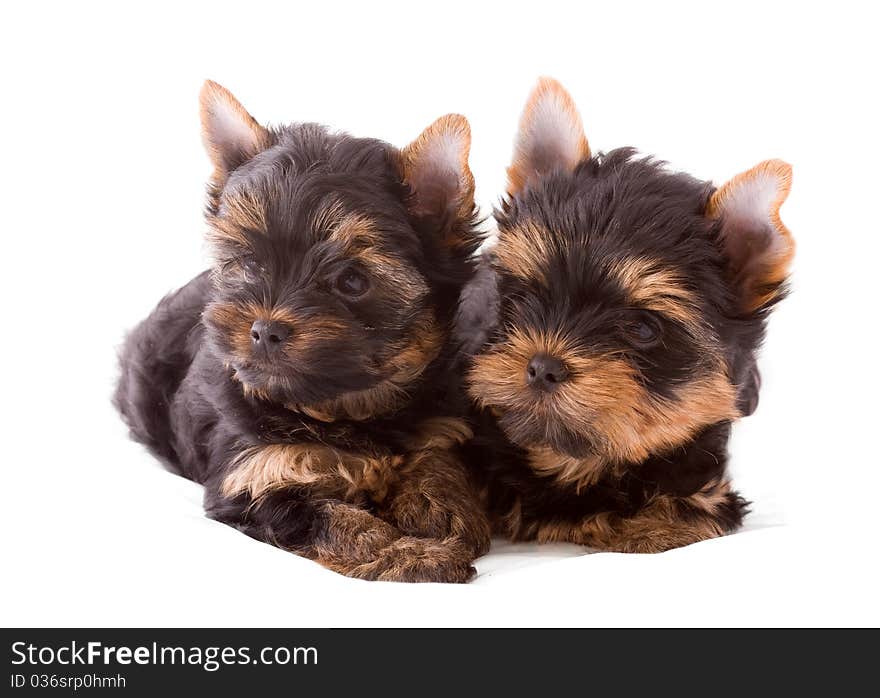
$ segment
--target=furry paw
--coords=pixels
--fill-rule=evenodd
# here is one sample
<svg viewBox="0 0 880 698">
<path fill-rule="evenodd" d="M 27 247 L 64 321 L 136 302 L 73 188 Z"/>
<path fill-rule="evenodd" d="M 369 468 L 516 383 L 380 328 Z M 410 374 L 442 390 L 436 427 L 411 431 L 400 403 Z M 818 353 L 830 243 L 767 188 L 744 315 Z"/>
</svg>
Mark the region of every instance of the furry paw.
<svg viewBox="0 0 880 698">
<path fill-rule="evenodd" d="M 490 532 L 487 519 L 476 503 L 447 500 L 441 502 L 427 493 L 414 489 L 397 494 L 387 515 L 399 530 L 408 535 L 421 538 L 442 539 L 455 538 L 476 557 L 486 553 L 490 544 Z"/>
<path fill-rule="evenodd" d="M 408 582 L 465 583 L 474 577 L 476 571 L 472 564 L 473 555 L 463 548 L 459 542 L 448 542 L 410 537 L 404 537 L 393 542 L 378 552 L 375 559 L 343 569 L 336 565 L 328 565 L 349 576 L 370 580 Z"/>
</svg>

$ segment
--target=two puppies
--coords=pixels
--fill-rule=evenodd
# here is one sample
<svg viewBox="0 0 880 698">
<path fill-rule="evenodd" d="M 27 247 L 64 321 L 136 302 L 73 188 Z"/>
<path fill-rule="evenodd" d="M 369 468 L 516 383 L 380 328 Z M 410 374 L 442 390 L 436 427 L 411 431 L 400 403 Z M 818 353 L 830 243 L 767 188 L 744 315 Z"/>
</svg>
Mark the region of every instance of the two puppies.
<svg viewBox="0 0 880 698">
<path fill-rule="evenodd" d="M 790 177 L 782 163 L 767 163 L 720 188 L 672 173 L 625 150 L 592 158 L 572 101 L 557 83 L 542 80 L 526 107 L 510 177 L 509 198 L 498 213 L 499 242 L 473 282 L 477 234 L 467 121 L 453 114 L 439 119 L 402 151 L 378 141 L 333 134 L 311 123 L 266 130 L 223 87 L 207 82 L 201 97 L 203 135 L 215 168 L 206 210 L 215 266 L 163 301 L 126 341 L 116 402 L 134 435 L 175 471 L 205 484 L 208 515 L 353 577 L 406 581 L 465 581 L 473 574 L 472 561 L 488 549 L 490 527 L 513 538 L 572 541 L 612 550 L 657 551 L 725 533 L 739 525 L 745 506 L 723 477 L 730 421 L 754 409 L 759 379 L 753 360 L 769 309 L 781 296 L 792 243 L 777 214 Z M 459 334 L 475 354 L 467 371 L 451 337 L 460 295 Z M 482 409 L 470 415 L 463 376 Z"/>
</svg>

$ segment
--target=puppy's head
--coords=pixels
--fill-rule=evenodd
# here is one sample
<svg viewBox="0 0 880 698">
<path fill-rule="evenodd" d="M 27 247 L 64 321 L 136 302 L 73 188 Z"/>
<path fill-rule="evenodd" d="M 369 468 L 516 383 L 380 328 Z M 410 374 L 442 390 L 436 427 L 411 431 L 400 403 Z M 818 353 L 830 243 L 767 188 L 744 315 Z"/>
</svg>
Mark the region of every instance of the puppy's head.
<svg viewBox="0 0 880 698">
<path fill-rule="evenodd" d="M 333 134 L 313 123 L 268 129 L 257 123 L 227 90 L 208 81 L 200 94 L 203 139 L 215 169 L 209 191 L 207 216 L 214 259 L 215 294 L 203 315 L 210 342 L 248 392 L 322 418 L 364 418 L 392 408 L 438 353 L 461 285 L 468 277 L 472 252 L 480 240 L 474 230 L 474 183 L 467 164 L 470 136 L 467 120 L 454 114 L 439 119 L 402 151 L 380 141 Z"/>
<path fill-rule="evenodd" d="M 650 454 L 672 451 L 709 425 L 735 418 L 753 407 L 757 388 L 753 352 L 760 340 L 767 311 L 782 297 L 794 244 L 778 213 L 790 187 L 791 167 L 779 161 L 767 161 L 718 188 L 680 173 L 670 173 L 651 159 L 638 159 L 630 148 L 592 157 L 573 101 L 559 84 L 546 78 L 539 83 L 525 108 L 509 174 L 509 197 L 495 214 L 500 228 L 492 257 L 500 302 L 497 327 L 489 345 L 476 359 L 469 378 L 473 397 L 497 413 L 500 426 L 517 445 L 577 458 L 591 457 L 614 463 L 640 462 Z"/>
</svg>

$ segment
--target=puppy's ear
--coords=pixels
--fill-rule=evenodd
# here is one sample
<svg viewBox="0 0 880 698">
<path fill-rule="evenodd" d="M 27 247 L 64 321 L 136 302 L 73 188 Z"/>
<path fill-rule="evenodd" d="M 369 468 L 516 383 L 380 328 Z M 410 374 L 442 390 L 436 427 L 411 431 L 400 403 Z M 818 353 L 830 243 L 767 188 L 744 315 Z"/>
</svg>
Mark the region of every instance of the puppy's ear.
<svg viewBox="0 0 880 698">
<path fill-rule="evenodd" d="M 224 182 L 228 174 L 269 145 L 269 132 L 252 117 L 229 91 L 215 82 L 209 80 L 204 83 L 200 93 L 200 112 L 203 144 L 215 168 L 214 178 L 220 182 Z"/>
<path fill-rule="evenodd" d="M 519 129 L 516 139 L 512 164 L 508 169 L 508 194 L 514 195 L 542 174 L 558 169 L 573 170 L 580 161 L 590 158 L 590 149 L 584 133 L 580 116 L 572 98 L 558 81 L 545 77 L 540 79 L 530 95 L 520 120 Z"/>
<path fill-rule="evenodd" d="M 779 211 L 790 190 L 792 179 L 792 167 L 781 160 L 768 160 L 734 177 L 712 194 L 707 207 L 707 215 L 720 221 L 721 242 L 727 258 L 731 277 L 740 296 L 743 310 L 747 312 L 757 310 L 771 302 L 779 295 L 795 252 L 795 244 L 790 232 L 782 222 Z"/>
<path fill-rule="evenodd" d="M 413 214 L 419 217 L 432 217 L 445 218 L 451 215 L 462 218 L 470 217 L 474 208 L 474 180 L 468 164 L 471 136 L 470 125 L 465 117 L 457 114 L 449 114 L 438 119 L 425 129 L 415 140 L 400 151 L 401 168 L 404 181 L 409 186 L 413 196 L 411 207 Z"/>
</svg>

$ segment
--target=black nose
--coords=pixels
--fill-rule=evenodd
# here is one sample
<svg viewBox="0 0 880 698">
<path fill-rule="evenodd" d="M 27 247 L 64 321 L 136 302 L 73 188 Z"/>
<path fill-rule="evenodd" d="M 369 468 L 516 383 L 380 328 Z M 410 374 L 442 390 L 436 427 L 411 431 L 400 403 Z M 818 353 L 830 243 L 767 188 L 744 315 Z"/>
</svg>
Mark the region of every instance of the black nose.
<svg viewBox="0 0 880 698">
<path fill-rule="evenodd" d="M 569 374 L 563 362 L 556 358 L 545 354 L 538 354 L 533 357 L 529 363 L 526 371 L 528 383 L 537 387 L 548 389 L 552 389 L 566 380 Z"/>
<path fill-rule="evenodd" d="M 283 323 L 275 321 L 257 320 L 252 324 L 251 331 L 252 342 L 254 346 L 270 352 L 280 348 L 284 341 L 289 337 L 291 332 L 289 327 Z"/>
</svg>

